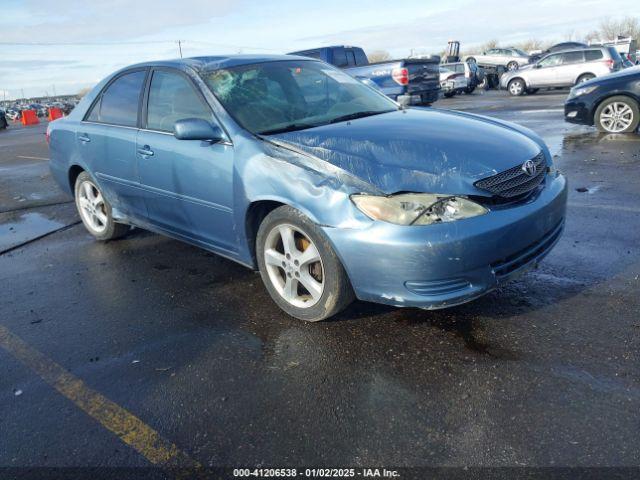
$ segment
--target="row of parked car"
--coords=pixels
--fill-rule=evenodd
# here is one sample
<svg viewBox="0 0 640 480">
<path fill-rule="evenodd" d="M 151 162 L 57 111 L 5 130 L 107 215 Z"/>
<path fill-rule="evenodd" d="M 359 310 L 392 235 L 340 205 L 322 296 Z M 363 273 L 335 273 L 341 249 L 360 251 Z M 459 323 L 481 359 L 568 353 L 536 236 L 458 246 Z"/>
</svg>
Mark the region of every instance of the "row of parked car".
<svg viewBox="0 0 640 480">
<path fill-rule="evenodd" d="M 63 102 L 54 102 L 36 103 L 24 104 L 26 103 L 15 104 L 5 109 L 0 109 L 6 118 L 13 121 L 19 121 L 22 116 L 22 111 L 27 110 L 31 110 L 35 111 L 38 117 L 47 117 L 49 114 L 49 109 L 53 107 L 58 108 L 66 115 L 70 113 L 76 105 L 76 103 L 69 101 Z"/>
</svg>

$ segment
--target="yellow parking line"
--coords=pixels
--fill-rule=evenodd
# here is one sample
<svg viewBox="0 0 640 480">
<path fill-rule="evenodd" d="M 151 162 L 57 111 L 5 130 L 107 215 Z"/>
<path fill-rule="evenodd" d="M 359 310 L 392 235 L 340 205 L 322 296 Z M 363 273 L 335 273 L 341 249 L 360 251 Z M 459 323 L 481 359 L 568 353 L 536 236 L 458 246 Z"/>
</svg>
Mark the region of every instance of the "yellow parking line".
<svg viewBox="0 0 640 480">
<path fill-rule="evenodd" d="M 199 464 L 154 430 L 128 411 L 87 386 L 84 382 L 44 355 L 30 346 L 0 324 L 0 346 L 36 373 L 46 382 L 82 410 L 120 438 L 123 442 L 132 447 L 153 464 L 167 467 L 190 468 L 200 468 Z"/>
</svg>

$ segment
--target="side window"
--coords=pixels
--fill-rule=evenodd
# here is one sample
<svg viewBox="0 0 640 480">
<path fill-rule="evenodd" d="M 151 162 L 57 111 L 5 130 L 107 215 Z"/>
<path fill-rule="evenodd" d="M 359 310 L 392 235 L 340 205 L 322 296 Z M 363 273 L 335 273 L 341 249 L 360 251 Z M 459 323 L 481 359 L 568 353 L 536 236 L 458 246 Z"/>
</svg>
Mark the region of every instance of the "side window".
<svg viewBox="0 0 640 480">
<path fill-rule="evenodd" d="M 333 64 L 336 66 L 340 67 L 344 67 L 348 65 L 348 62 L 346 53 L 344 49 L 342 48 L 338 48 L 333 50 Z"/>
<path fill-rule="evenodd" d="M 354 53 L 352 49 L 345 51 L 348 65 L 351 66 L 355 66 L 356 64 L 355 54 Z"/>
<path fill-rule="evenodd" d="M 149 92 L 146 129 L 171 132 L 176 121 L 187 118 L 200 118 L 212 121 L 212 116 L 210 109 L 198 95 L 189 80 L 182 75 L 161 70 L 157 70 L 153 74 Z"/>
<path fill-rule="evenodd" d="M 601 50 L 586 50 L 584 53 L 586 62 L 591 61 L 602 60 L 603 58 L 603 54 Z"/>
<path fill-rule="evenodd" d="M 488 55 L 496 55 L 498 54 L 498 50 L 496 49 L 490 49 L 485 53 Z"/>
<path fill-rule="evenodd" d="M 551 67 L 559 65 L 561 62 L 561 55 L 563 54 L 553 54 L 555 55 L 550 55 L 539 62 L 540 66 L 543 67 Z"/>
<path fill-rule="evenodd" d="M 569 64 L 582 63 L 584 60 L 584 55 L 582 51 L 575 51 L 573 52 L 567 52 L 562 54 L 562 64 Z"/>
<path fill-rule="evenodd" d="M 138 71 L 122 75 L 112 83 L 101 94 L 100 100 L 95 105 L 86 120 L 117 125 L 135 127 L 137 123 L 138 108 L 140 95 L 146 74 L 146 71 Z"/>
<path fill-rule="evenodd" d="M 368 64 L 368 60 L 363 50 L 359 48 L 354 50 L 355 54 L 356 61 L 356 65 L 361 66 L 359 65 L 364 65 Z"/>
</svg>

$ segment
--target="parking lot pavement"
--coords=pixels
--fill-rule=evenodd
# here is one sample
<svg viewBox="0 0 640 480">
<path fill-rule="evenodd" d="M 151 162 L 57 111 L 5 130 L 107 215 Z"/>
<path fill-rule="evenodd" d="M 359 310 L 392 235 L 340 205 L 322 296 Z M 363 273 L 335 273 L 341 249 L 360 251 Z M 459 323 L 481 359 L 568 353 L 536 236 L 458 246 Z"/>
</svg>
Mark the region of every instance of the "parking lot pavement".
<svg viewBox="0 0 640 480">
<path fill-rule="evenodd" d="M 357 303 L 334 320 L 310 325 L 287 317 L 271 302 L 256 273 L 202 250 L 139 229 L 121 240 L 104 244 L 93 241 L 77 221 L 73 204 L 54 186 L 47 171 L 43 126 L 0 132 L 0 236 L 11 249 L 0 257 L 0 466 L 135 466 L 165 462 L 162 447 L 204 465 L 425 466 L 639 466 L 640 350 L 640 135 L 602 136 L 593 129 L 564 123 L 561 108 L 566 92 L 511 98 L 498 91 L 441 100 L 436 106 L 484 113 L 526 125 L 542 135 L 571 184 L 566 232 L 558 245 L 537 269 L 477 301 L 452 309 L 430 312 Z M 20 246 L 47 231 L 51 234 Z"/>
</svg>

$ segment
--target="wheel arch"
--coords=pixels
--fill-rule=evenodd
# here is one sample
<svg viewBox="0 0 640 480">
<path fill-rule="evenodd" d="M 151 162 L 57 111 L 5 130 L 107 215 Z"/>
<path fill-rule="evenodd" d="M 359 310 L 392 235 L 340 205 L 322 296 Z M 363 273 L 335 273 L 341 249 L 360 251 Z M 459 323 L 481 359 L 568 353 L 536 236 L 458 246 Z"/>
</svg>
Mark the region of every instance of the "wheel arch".
<svg viewBox="0 0 640 480">
<path fill-rule="evenodd" d="M 79 165 L 75 164 L 70 166 L 68 170 L 68 178 L 70 191 L 75 198 L 75 183 L 77 178 L 85 169 Z"/>
<path fill-rule="evenodd" d="M 264 197 L 252 200 L 249 204 L 245 212 L 244 219 L 244 226 L 245 238 L 253 264 L 257 267 L 256 254 L 256 240 L 259 227 L 262 222 L 267 215 L 274 210 L 282 206 L 288 206 L 297 209 L 315 223 L 320 224 L 316 216 L 303 206 L 284 198 L 278 197 Z"/>
<path fill-rule="evenodd" d="M 579 79 L 583 77 L 589 75 L 593 76 L 595 79 L 597 76 L 595 73 L 591 72 L 581 72 L 576 78 L 574 82 L 574 86 L 577 85 L 579 85 Z"/>
</svg>

